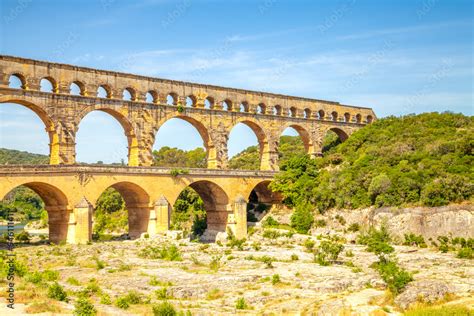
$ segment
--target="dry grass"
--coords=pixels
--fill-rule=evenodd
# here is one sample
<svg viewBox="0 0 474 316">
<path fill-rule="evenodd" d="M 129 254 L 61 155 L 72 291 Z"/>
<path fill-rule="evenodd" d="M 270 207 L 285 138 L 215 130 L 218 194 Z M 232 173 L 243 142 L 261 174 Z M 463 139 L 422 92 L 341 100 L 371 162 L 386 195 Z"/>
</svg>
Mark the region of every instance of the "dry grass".
<svg viewBox="0 0 474 316">
<path fill-rule="evenodd" d="M 51 300 L 47 299 L 45 300 L 36 300 L 32 302 L 25 308 L 25 312 L 30 314 L 47 313 L 47 312 L 54 313 L 59 313 L 63 310 L 58 306 L 56 302 L 55 302 Z"/>
</svg>

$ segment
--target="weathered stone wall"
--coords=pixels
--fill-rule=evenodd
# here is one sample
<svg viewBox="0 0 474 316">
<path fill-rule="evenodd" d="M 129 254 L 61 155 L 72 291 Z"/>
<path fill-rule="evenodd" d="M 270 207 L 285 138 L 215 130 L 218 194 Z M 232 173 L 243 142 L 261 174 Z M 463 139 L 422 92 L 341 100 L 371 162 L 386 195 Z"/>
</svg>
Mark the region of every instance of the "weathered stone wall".
<svg viewBox="0 0 474 316">
<path fill-rule="evenodd" d="M 330 211 L 324 215 L 328 222 L 329 226 L 335 228 L 343 228 L 334 217 L 338 214 L 344 218 L 347 223 L 346 226 L 355 223 L 365 226 L 373 225 L 377 227 L 386 221 L 388 228 L 393 235 L 402 238 L 405 233 L 413 233 L 418 235 L 422 235 L 426 239 L 432 238 L 435 239 L 439 236 L 468 237 L 474 238 L 474 205 L 470 204 L 464 205 L 454 205 L 430 208 L 425 207 L 405 208 L 371 208 L 360 210 L 336 211 Z"/>
</svg>

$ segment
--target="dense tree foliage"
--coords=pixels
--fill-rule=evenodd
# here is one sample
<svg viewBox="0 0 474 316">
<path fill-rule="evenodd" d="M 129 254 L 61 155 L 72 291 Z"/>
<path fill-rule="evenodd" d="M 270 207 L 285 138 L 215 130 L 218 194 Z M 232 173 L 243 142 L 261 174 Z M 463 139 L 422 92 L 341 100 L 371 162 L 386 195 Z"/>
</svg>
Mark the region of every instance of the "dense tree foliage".
<svg viewBox="0 0 474 316">
<path fill-rule="evenodd" d="M 157 150 L 153 151 L 153 156 L 154 160 L 153 165 L 163 167 L 177 167 L 200 168 L 206 168 L 207 164 L 206 157 L 206 151 L 202 148 L 196 148 L 192 150 L 188 151 L 182 150 L 181 149 L 164 146 Z"/>
<path fill-rule="evenodd" d="M 34 154 L 22 151 L 8 149 L 0 148 L 0 164 L 49 164 L 49 157 L 46 155 Z"/>
<path fill-rule="evenodd" d="M 381 119 L 355 133 L 345 142 L 328 150 L 322 158 L 312 160 L 307 157 L 294 157 L 281 166 L 282 171 L 271 184 L 272 189 L 283 193 L 287 205 L 294 206 L 308 201 L 322 211 L 335 207 L 352 209 L 371 206 L 392 206 L 415 205 L 437 206 L 472 199 L 474 190 L 473 156 L 474 138 L 473 117 L 467 117 L 460 114 L 444 113 L 427 113 L 419 115 L 411 115 L 398 118 L 392 117 Z"/>
<path fill-rule="evenodd" d="M 0 201 L 0 219 L 7 219 L 8 216 L 12 216 L 15 221 L 20 221 L 37 220 L 41 219 L 44 224 L 47 222 L 47 213 L 44 209 L 44 204 L 40 197 L 35 192 L 28 188 L 23 186 L 20 186 L 9 193 L 2 203 Z"/>
<path fill-rule="evenodd" d="M 229 162 L 229 166 L 231 169 L 252 170 L 258 170 L 260 167 L 260 152 L 258 146 L 250 146 L 230 159 Z M 304 144 L 299 136 L 280 136 L 279 156 L 279 160 L 280 166 L 292 157 L 305 154 Z"/>
</svg>

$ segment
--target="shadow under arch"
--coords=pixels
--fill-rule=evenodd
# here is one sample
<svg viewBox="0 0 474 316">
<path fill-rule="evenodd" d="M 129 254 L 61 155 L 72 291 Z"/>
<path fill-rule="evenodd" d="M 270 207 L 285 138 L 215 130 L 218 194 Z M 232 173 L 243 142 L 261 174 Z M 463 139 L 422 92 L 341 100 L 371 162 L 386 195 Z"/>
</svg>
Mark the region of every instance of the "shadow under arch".
<svg viewBox="0 0 474 316">
<path fill-rule="evenodd" d="M 242 118 L 238 119 L 228 132 L 228 139 L 230 139 L 230 135 L 233 129 L 238 124 L 244 124 L 252 130 L 256 137 L 258 142 L 259 152 L 260 166 L 260 170 L 271 170 L 271 167 L 269 166 L 270 158 L 270 152 L 267 135 L 265 131 L 258 121 L 248 118 Z"/>
<path fill-rule="evenodd" d="M 182 120 L 192 125 L 198 132 L 203 142 L 203 144 L 206 150 L 206 154 L 207 166 L 210 169 L 215 169 L 217 162 L 217 152 L 213 142 L 210 136 L 207 128 L 204 124 L 197 120 L 193 118 L 186 115 L 175 115 L 162 120 L 158 123 L 155 135 L 155 142 L 157 133 L 158 134 L 159 130 L 164 124 L 172 119 L 177 119 Z"/>
<path fill-rule="evenodd" d="M 82 112 L 80 116 L 76 120 L 76 127 L 77 125 L 76 135 L 79 128 L 80 124 L 87 115 L 94 111 L 98 111 L 106 113 L 113 117 L 116 121 L 117 120 L 122 127 L 127 138 L 128 148 L 128 166 L 139 166 L 139 154 L 138 141 L 135 130 L 132 124 L 128 118 L 118 110 L 109 108 L 104 106 L 96 106 Z"/>
<path fill-rule="evenodd" d="M 188 184 L 202 199 L 207 216 L 207 233 L 204 234 L 204 241 L 207 237 L 210 242 L 213 238 L 215 241 L 215 235 L 219 232 L 225 232 L 227 225 L 228 212 L 227 208 L 229 203 L 229 198 L 223 189 L 218 185 L 213 182 L 206 180 L 201 180 Z"/>
<path fill-rule="evenodd" d="M 102 190 L 99 195 L 95 197 L 94 201 L 95 201 L 94 205 L 97 206 L 97 202 L 102 194 L 108 189 L 111 188 L 115 189 L 122 197 L 125 203 L 125 206 L 128 211 L 128 220 L 129 234 L 130 238 L 138 238 L 143 233 L 147 232 L 150 214 L 150 198 L 148 193 L 140 186 L 132 182 L 122 181 L 123 182 L 118 182 L 111 185 Z"/>
<path fill-rule="evenodd" d="M 335 133 L 339 138 L 341 142 L 342 142 L 346 141 L 349 137 L 349 135 L 343 130 L 339 128 L 333 127 L 334 128 L 330 128 L 329 130 Z"/>
<path fill-rule="evenodd" d="M 2 200 L 15 189 L 21 186 L 25 186 L 35 192 L 41 198 L 45 205 L 44 207 L 48 214 L 49 236 L 49 241 L 56 244 L 67 240 L 69 218 L 68 205 L 68 200 L 65 194 L 57 187 L 44 182 L 26 182 L 16 186 L 9 191 Z"/>
<path fill-rule="evenodd" d="M 54 165 L 60 163 L 60 159 L 59 155 L 60 151 L 59 137 L 57 133 L 55 124 L 47 112 L 40 106 L 36 104 L 20 98 L 13 98 L 9 96 L 0 96 L 0 103 L 13 103 L 27 108 L 35 113 L 41 120 L 44 123 L 46 132 L 48 133 L 49 141 L 49 150 L 50 164 Z"/>
</svg>

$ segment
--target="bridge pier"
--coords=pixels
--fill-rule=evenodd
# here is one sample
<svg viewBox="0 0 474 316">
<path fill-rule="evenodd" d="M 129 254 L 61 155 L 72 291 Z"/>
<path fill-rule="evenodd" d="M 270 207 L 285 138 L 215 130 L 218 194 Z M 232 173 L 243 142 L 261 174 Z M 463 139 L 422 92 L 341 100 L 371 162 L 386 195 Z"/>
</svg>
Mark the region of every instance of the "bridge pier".
<svg viewBox="0 0 474 316">
<path fill-rule="evenodd" d="M 93 212 L 93 208 L 90 202 L 83 197 L 79 203 L 75 206 L 73 212 L 69 212 L 69 219 L 67 235 L 67 242 L 73 244 L 85 244 L 92 241 L 92 232 Z"/>
<path fill-rule="evenodd" d="M 171 206 L 164 196 L 162 196 L 154 203 L 154 207 L 150 210 L 150 214 L 148 226 L 148 233 L 152 236 L 158 233 L 164 232 L 168 230 L 169 226 L 171 210 Z"/>
<path fill-rule="evenodd" d="M 67 240 L 68 229 L 68 225 L 69 217 L 68 219 L 69 212 L 66 206 L 45 206 L 48 213 L 49 237 L 49 241 L 52 243 L 58 244 Z"/>
<path fill-rule="evenodd" d="M 136 204 L 138 205 L 127 205 L 128 213 L 129 234 L 130 238 L 134 239 L 140 237 L 142 233 L 146 233 L 149 227 L 150 211 L 150 207 L 147 205 L 142 205 Z"/>
</svg>

